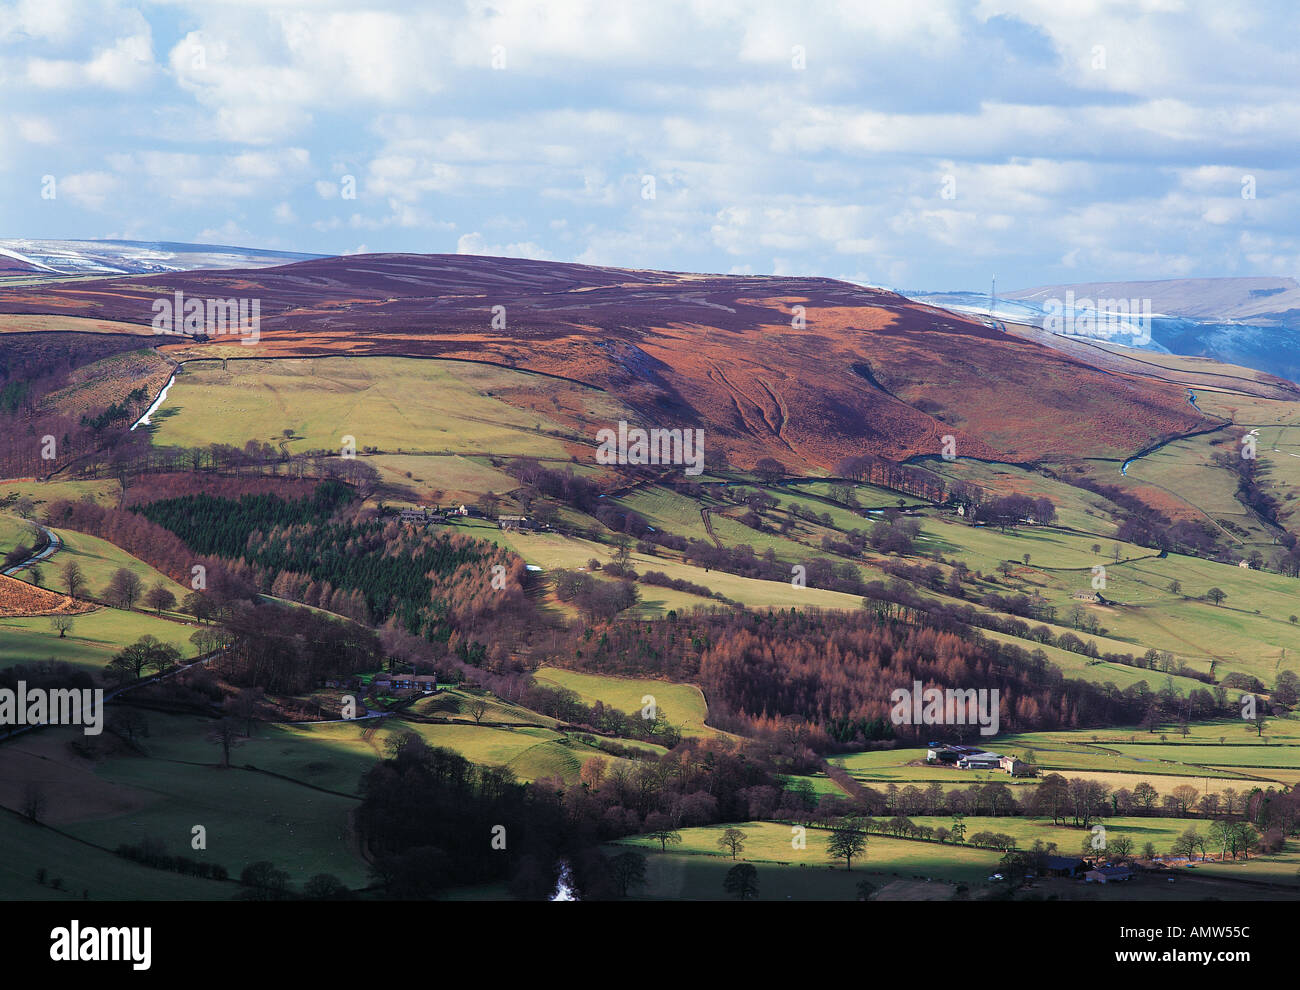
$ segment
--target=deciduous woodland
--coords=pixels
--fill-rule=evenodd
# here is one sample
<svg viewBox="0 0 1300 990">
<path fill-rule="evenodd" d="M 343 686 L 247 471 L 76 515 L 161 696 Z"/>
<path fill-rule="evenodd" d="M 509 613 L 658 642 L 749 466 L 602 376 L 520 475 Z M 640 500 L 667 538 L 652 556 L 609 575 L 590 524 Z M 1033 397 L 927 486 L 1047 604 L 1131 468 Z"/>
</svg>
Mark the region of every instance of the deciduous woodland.
<svg viewBox="0 0 1300 990">
<path fill-rule="evenodd" d="M 805 745 L 823 753 L 896 737 L 924 742 L 926 727 L 890 725 L 891 691 L 916 682 L 998 690 L 1004 729 L 1025 730 L 1136 722 L 1161 704 L 1199 717 L 1226 709 L 1227 697 L 1206 691 L 1161 699 L 1144 682 L 1125 689 L 1066 678 L 1040 655 L 980 635 L 978 626 L 1007 624 L 973 608 L 926 599 L 905 585 L 864 587 L 870 607 L 854 612 L 796 609 L 759 611 L 715 606 L 644 622 L 618 618 L 637 598 L 632 581 L 596 581 L 583 574 L 557 576 L 556 593 L 581 605 L 584 619 L 560 623 L 538 611 L 527 591 L 522 559 L 491 544 L 458 534 L 420 529 L 353 511 L 348 488 L 328 481 L 308 497 L 287 500 L 273 494 L 245 495 L 234 501 L 203 494 L 162 500 L 129 512 L 65 502 L 51 506 L 50 520 L 112 537 L 178 575 L 195 556 L 210 561 L 225 611 L 217 608 L 251 684 L 282 689 L 328 672 L 328 662 L 316 656 L 292 678 L 282 670 L 280 642 L 298 635 L 313 643 L 340 635 L 339 673 L 362 669 L 365 650 L 379 651 L 379 642 L 344 637 L 321 619 L 318 635 L 265 606 L 233 605 L 237 587 L 326 609 L 364 625 L 382 626 L 419 666 L 483 678 L 518 678 L 543 662 L 626 676 L 648 676 L 697 683 L 708 697 L 715 727 L 772 739 L 797 728 Z"/>
</svg>

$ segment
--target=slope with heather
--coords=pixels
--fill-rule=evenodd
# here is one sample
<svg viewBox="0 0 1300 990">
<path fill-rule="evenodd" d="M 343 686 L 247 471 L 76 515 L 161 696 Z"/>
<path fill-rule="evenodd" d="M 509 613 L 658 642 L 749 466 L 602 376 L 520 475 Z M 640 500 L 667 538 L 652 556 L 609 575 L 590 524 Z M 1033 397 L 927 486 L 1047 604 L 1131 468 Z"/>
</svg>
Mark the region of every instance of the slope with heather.
<svg viewBox="0 0 1300 990">
<path fill-rule="evenodd" d="M 159 297 L 256 298 L 261 308 L 260 338 L 255 347 L 241 347 L 230 337 L 205 343 L 165 336 L 163 350 L 174 356 L 248 356 L 409 354 L 490 361 L 583 381 L 620 395 L 651 425 L 703 427 L 709 447 L 745 464 L 770 455 L 793 467 L 827 468 L 845 456 L 868 451 L 895 459 L 940 452 L 943 436 L 953 435 L 964 455 L 1019 462 L 1081 456 L 1117 456 L 1208 424 L 1178 389 L 1164 382 L 1104 373 L 1073 357 L 885 291 L 819 278 L 694 275 L 508 259 L 453 256 L 373 255 L 308 261 L 271 269 L 185 273 L 0 290 L 0 313 L 51 313 L 148 325 Z"/>
</svg>

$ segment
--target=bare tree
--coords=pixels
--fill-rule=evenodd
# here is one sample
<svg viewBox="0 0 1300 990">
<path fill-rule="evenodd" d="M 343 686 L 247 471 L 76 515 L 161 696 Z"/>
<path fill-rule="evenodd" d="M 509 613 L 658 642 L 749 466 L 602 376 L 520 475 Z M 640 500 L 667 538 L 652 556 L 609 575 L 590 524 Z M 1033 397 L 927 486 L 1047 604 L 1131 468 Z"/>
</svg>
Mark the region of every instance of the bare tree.
<svg viewBox="0 0 1300 990">
<path fill-rule="evenodd" d="M 21 810 L 23 815 L 32 822 L 39 822 L 44 815 L 47 805 L 47 796 L 43 785 L 39 781 L 29 780 L 24 785 L 21 801 Z"/>
<path fill-rule="evenodd" d="M 77 598 L 84 596 L 87 588 L 87 584 L 84 574 L 77 561 L 73 560 L 65 564 L 61 570 L 63 585 L 67 590 L 69 597 Z"/>
<path fill-rule="evenodd" d="M 666 852 L 667 844 L 678 844 L 682 842 L 682 836 L 673 826 L 672 819 L 668 815 L 661 812 L 652 812 L 645 820 L 647 835 L 651 838 L 661 842 L 661 851 Z"/>
<path fill-rule="evenodd" d="M 748 835 L 743 831 L 734 827 L 728 827 L 717 841 L 718 846 L 731 854 L 734 861 L 740 852 L 744 851 L 745 842 Z"/>
<path fill-rule="evenodd" d="M 222 746 L 222 765 L 225 769 L 230 767 L 230 758 L 231 750 L 241 742 L 241 734 L 238 721 L 231 717 L 223 717 L 209 735 L 210 739 Z"/>
<path fill-rule="evenodd" d="M 143 589 L 143 583 L 137 574 L 126 568 L 119 568 L 114 574 L 107 588 L 106 597 L 111 604 L 117 607 L 130 610 L 139 599 Z"/>
<path fill-rule="evenodd" d="M 154 608 L 158 615 L 164 610 L 169 610 L 175 606 L 176 602 L 175 595 L 168 589 L 161 579 L 152 586 L 145 596 L 145 603 L 150 607 Z"/>
</svg>

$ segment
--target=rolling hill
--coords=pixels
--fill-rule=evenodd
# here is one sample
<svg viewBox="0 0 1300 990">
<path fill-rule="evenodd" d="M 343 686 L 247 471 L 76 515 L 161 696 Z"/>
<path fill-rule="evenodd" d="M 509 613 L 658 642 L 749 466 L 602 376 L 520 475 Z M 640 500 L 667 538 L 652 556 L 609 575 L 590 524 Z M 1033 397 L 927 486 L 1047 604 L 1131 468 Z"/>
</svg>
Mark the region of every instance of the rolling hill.
<svg viewBox="0 0 1300 990">
<path fill-rule="evenodd" d="M 48 314 L 66 319 L 66 330 L 87 319 L 148 326 L 159 297 L 258 299 L 262 316 L 257 347 L 231 347 L 229 341 L 158 336 L 160 351 L 173 358 L 219 356 L 409 355 L 486 361 L 572 379 L 618 394 L 651 426 L 704 428 L 707 450 L 745 467 L 768 455 L 797 470 L 828 469 L 843 457 L 869 452 L 894 460 L 939 453 L 944 435 L 954 435 L 961 456 L 1013 462 L 1118 456 L 1213 423 L 1191 406 L 1179 384 L 1137 371 L 1116 371 L 890 292 L 823 278 L 708 275 L 606 268 L 538 261 L 453 255 L 366 255 L 312 260 L 276 267 L 82 280 L 0 289 L 0 314 Z"/>
</svg>

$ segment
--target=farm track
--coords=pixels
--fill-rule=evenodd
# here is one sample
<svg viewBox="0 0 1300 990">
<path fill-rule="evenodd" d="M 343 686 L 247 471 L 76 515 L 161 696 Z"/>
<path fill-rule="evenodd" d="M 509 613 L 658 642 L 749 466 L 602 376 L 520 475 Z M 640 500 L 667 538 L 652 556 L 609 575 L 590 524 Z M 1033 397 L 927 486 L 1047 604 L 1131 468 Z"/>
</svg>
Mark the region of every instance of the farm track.
<svg viewBox="0 0 1300 990">
<path fill-rule="evenodd" d="M 1246 546 L 1245 541 L 1233 534 L 1225 528 L 1204 509 L 1186 497 L 1161 484 L 1134 475 L 1132 480 L 1161 490 L 1171 495 L 1179 501 L 1193 509 L 1206 519 L 1205 520 L 1239 546 Z"/>
<path fill-rule="evenodd" d="M 715 545 L 718 550 L 726 549 L 714 532 L 710 517 L 711 509 L 701 506 L 700 511 L 702 521 L 708 535 Z"/>
</svg>

